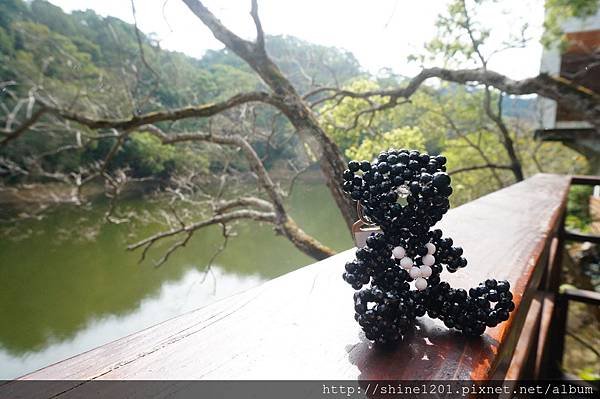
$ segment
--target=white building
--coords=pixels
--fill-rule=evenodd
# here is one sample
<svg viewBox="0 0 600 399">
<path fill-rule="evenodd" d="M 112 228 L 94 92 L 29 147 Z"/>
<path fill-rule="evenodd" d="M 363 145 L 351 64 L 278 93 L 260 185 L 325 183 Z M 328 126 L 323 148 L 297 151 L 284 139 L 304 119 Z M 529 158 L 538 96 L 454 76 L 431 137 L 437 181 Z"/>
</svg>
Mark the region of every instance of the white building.
<svg viewBox="0 0 600 399">
<path fill-rule="evenodd" d="M 568 43 L 565 54 L 561 54 L 558 44 L 549 49 L 543 49 L 540 71 L 555 76 L 559 75 L 568 79 L 578 81 L 577 76 L 572 75 L 579 73 L 580 81 L 583 74 L 581 66 L 587 69 L 588 79 L 590 74 L 595 71 L 596 82 L 600 86 L 600 11 L 595 15 L 584 19 L 572 18 L 563 22 L 562 28 L 567 37 Z M 557 103 L 552 100 L 541 98 L 538 104 L 541 117 L 541 127 L 545 129 L 579 127 L 589 127 L 588 123 L 572 120 L 561 120 L 561 113 L 556 121 L 557 111 Z M 588 62 L 576 62 L 578 71 L 564 71 L 565 67 L 569 65 L 568 58 L 578 58 L 582 61 L 586 57 Z"/>
<path fill-rule="evenodd" d="M 562 28 L 566 35 L 567 42 L 563 51 L 556 45 L 552 48 L 543 50 L 540 71 L 555 76 L 559 76 L 600 94 L 600 11 L 595 15 L 584 19 L 574 18 L 567 20 L 562 24 Z M 539 97 L 537 106 L 541 130 L 536 130 L 536 137 L 546 141 L 559 141 L 586 156 L 590 164 L 590 173 L 600 174 L 600 142 L 597 131 L 588 123 L 582 120 L 580 116 L 551 100 Z"/>
</svg>

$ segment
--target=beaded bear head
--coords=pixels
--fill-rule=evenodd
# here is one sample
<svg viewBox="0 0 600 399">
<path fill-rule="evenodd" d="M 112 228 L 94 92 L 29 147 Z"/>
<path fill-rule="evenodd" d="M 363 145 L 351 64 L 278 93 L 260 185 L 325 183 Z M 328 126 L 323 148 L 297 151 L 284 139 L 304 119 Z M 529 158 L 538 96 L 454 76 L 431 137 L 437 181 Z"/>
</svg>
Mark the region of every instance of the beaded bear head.
<svg viewBox="0 0 600 399">
<path fill-rule="evenodd" d="M 444 266 L 451 273 L 467 265 L 462 248 L 455 246 L 451 238 L 444 238 L 441 229 L 430 230 L 449 209 L 449 197 L 452 193 L 450 176 L 446 173 L 446 158 L 442 156 L 431 156 L 414 151 L 392 149 L 380 154 L 374 162 L 362 161 L 350 161 L 344 175 L 343 190 L 358 202 L 359 214 L 363 214 L 367 222 L 378 226 L 382 231 L 372 233 L 366 240 L 366 244 L 357 250 L 355 260 L 347 263 L 343 278 L 355 289 L 355 318 L 363 328 L 368 339 L 381 343 L 397 341 L 413 323 L 415 318 L 427 314 L 433 318 L 440 318 L 447 327 L 458 329 L 469 335 L 481 335 L 487 326 L 494 326 L 507 319 L 514 308 L 508 282 L 489 279 L 471 290 L 454 289 L 440 278 Z"/>
<path fill-rule="evenodd" d="M 431 157 L 426 154 L 421 154 L 417 151 L 393 150 L 381 153 L 373 164 L 367 161 L 350 161 L 344 175 L 345 181 L 342 188 L 355 200 L 359 201 L 365 216 L 386 231 L 399 232 L 403 229 L 409 229 L 418 235 L 429 230 L 449 209 L 448 197 L 452 194 L 451 179 L 445 172 L 446 157 L 440 156 Z"/>
</svg>

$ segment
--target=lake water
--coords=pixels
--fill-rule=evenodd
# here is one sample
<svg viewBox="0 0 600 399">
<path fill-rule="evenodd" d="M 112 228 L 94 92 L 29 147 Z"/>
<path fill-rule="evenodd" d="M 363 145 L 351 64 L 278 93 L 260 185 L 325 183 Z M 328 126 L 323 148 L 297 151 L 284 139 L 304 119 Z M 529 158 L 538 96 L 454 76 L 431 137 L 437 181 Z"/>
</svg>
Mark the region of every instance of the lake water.
<svg viewBox="0 0 600 399">
<path fill-rule="evenodd" d="M 274 235 L 271 226 L 248 222 L 240 223 L 235 230 L 239 234 L 230 240 L 226 248 L 207 273 L 206 265 L 222 241 L 220 228 L 213 227 L 197 232 L 188 245 L 178 251 L 161 267 L 154 267 L 151 259 L 139 265 L 139 252 L 127 252 L 126 245 L 165 228 L 156 223 L 108 225 L 102 222 L 106 204 L 97 204 L 91 209 L 64 207 L 41 219 L 22 222 L 16 226 L 0 225 L 0 379 L 11 379 L 145 328 L 296 269 L 315 261 L 301 253 L 285 239 Z M 302 184 L 297 186 L 288 204 L 292 215 L 303 229 L 337 251 L 351 247 L 351 239 L 340 214 L 324 185 Z M 128 200 L 123 205 L 140 213 L 147 211 L 160 215 L 159 206 L 140 200 Z M 170 244 L 166 243 L 150 254 L 155 260 Z"/>
</svg>

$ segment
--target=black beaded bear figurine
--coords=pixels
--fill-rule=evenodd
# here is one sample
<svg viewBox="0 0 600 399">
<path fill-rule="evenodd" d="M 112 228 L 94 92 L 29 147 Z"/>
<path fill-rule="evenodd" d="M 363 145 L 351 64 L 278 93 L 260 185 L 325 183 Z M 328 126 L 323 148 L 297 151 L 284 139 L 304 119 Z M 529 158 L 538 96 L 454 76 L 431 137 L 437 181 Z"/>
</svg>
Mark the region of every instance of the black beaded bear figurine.
<svg viewBox="0 0 600 399">
<path fill-rule="evenodd" d="M 344 175 L 343 190 L 355 200 L 362 220 L 379 228 L 366 238 L 366 244 L 356 251 L 356 259 L 346 264 L 343 279 L 357 291 L 354 295 L 355 318 L 363 329 L 367 339 L 383 344 L 399 341 L 418 317 L 425 316 L 441 319 L 448 328 L 455 328 L 470 336 L 482 335 L 487 326 L 492 327 L 509 318 L 509 314 L 515 307 L 508 282 L 489 279 L 468 291 L 454 288 L 439 278 L 444 266 L 450 274 L 467 265 L 462 248 L 454 246 L 451 238 L 444 238 L 441 230 L 432 228 L 449 209 L 448 197 L 452 194 L 451 179 L 445 171 L 446 157 L 433 156 L 415 151 L 392 149 L 381 153 L 373 163 L 366 161 L 350 161 Z"/>
</svg>

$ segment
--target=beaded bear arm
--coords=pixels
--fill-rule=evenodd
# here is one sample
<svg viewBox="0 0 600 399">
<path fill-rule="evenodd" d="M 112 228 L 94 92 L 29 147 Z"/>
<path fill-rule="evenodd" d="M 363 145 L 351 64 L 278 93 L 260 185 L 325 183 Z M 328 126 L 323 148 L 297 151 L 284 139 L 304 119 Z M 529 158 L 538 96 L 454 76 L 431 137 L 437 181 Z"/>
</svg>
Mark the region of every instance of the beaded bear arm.
<svg viewBox="0 0 600 399">
<path fill-rule="evenodd" d="M 365 245 L 356 251 L 356 259 L 346 264 L 343 279 L 356 290 L 354 297 L 355 317 L 368 339 L 382 344 L 399 341 L 418 317 L 427 316 L 441 319 L 448 328 L 455 328 L 468 335 L 482 335 L 487 327 L 493 327 L 509 318 L 509 314 L 515 307 L 508 282 L 489 279 L 468 291 L 454 288 L 440 278 L 444 266 L 450 274 L 467 265 L 462 248 L 455 246 L 451 238 L 444 237 L 441 230 L 432 228 L 450 208 L 448 197 L 452 194 L 451 177 L 445 172 L 446 157 L 432 156 L 415 151 L 393 149 L 381 153 L 375 161 L 350 161 L 344 175 L 343 190 L 353 199 L 368 222 L 379 227 L 381 231 L 370 234 Z"/>
</svg>

